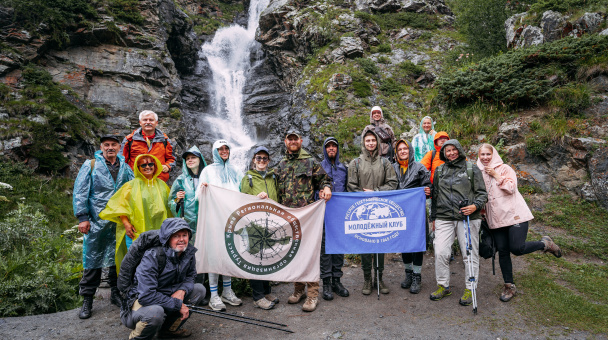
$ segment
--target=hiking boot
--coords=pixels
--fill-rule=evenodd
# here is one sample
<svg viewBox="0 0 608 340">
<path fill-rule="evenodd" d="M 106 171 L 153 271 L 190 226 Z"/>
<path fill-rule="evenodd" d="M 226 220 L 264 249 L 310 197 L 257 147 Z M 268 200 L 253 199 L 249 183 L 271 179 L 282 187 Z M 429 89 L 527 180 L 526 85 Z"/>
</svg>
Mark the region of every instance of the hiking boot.
<svg viewBox="0 0 608 340">
<path fill-rule="evenodd" d="M 410 289 L 410 293 L 414 294 L 418 294 L 420 292 L 421 288 L 421 274 L 419 273 L 413 273 L 412 278 L 412 283 Z"/>
<path fill-rule="evenodd" d="M 541 238 L 541 242 L 545 243 L 544 253 L 550 252 L 552 254 L 556 257 L 559 258 L 563 255 L 562 254 L 561 250 L 557 244 L 555 244 L 549 236 L 544 236 Z"/>
<path fill-rule="evenodd" d="M 275 305 L 279 303 L 279 298 L 272 294 L 268 294 L 264 296 L 266 297 L 265 298 L 269 301 L 273 302 Z"/>
<path fill-rule="evenodd" d="M 369 274 L 365 275 L 364 276 L 364 282 L 362 290 L 362 294 L 366 295 L 370 295 L 371 294 L 372 286 L 371 275 Z"/>
<path fill-rule="evenodd" d="M 205 296 L 201 301 L 199 304 L 201 306 L 206 306 L 208 305 L 210 300 L 210 296 Z"/>
<path fill-rule="evenodd" d="M 317 306 L 318 302 L 318 298 L 314 297 L 307 297 L 302 307 L 302 310 L 306 312 L 311 312 L 315 310 Z"/>
<path fill-rule="evenodd" d="M 412 283 L 413 270 L 410 270 L 406 269 L 405 271 L 406 277 L 405 275 L 405 280 L 401 282 L 401 288 L 405 289 L 409 289 L 411 287 Z"/>
<path fill-rule="evenodd" d="M 510 301 L 516 294 L 517 292 L 516 287 L 514 284 L 510 283 L 505 283 L 503 289 L 500 299 L 501 301 L 506 302 Z"/>
<path fill-rule="evenodd" d="M 266 299 L 267 298 L 263 298 L 253 302 L 254 306 L 265 310 L 269 310 L 273 308 L 275 305 L 275 303 Z"/>
<path fill-rule="evenodd" d="M 233 306 L 239 306 L 242 304 L 242 300 L 238 298 L 235 294 L 232 289 L 225 289 L 222 294 L 221 299 L 224 302 L 229 304 Z"/>
<path fill-rule="evenodd" d="M 299 291 L 295 291 L 289 296 L 288 301 L 289 304 L 296 304 L 306 297 L 306 295 L 304 292 L 304 290 L 297 290 Z"/>
<path fill-rule="evenodd" d="M 112 304 L 120 308 L 122 304 L 122 297 L 121 297 L 119 289 L 116 287 L 112 287 L 111 290 L 111 294 L 110 298 L 111 304 Z"/>
<path fill-rule="evenodd" d="M 323 289 L 322 296 L 324 300 L 333 300 L 333 294 L 331 284 L 331 278 L 327 277 L 329 278 L 323 278 Z"/>
<path fill-rule="evenodd" d="M 430 295 L 430 299 L 434 301 L 437 301 L 443 298 L 443 297 L 451 295 L 452 293 L 450 289 L 442 286 L 440 285 L 438 285 L 438 289 Z"/>
<path fill-rule="evenodd" d="M 342 297 L 347 297 L 349 296 L 349 292 L 342 284 L 339 277 L 333 277 L 332 280 L 332 290 L 338 295 Z"/>
<path fill-rule="evenodd" d="M 225 311 L 226 309 L 226 307 L 219 295 L 212 295 L 209 301 L 209 305 L 213 310 L 218 311 Z"/>
<path fill-rule="evenodd" d="M 79 318 L 82 319 L 86 319 L 90 318 L 92 314 L 92 310 L 93 300 L 94 296 L 90 295 L 92 296 L 84 296 L 83 299 L 83 305 L 79 313 Z"/>
<path fill-rule="evenodd" d="M 387 294 L 389 293 L 389 289 L 385 284 L 383 281 L 382 274 L 380 271 L 379 276 L 379 289 L 381 294 Z"/>
<path fill-rule="evenodd" d="M 460 305 L 464 306 L 468 306 L 472 304 L 472 291 L 469 289 L 465 289 L 465 290 L 462 297 L 460 298 L 459 303 Z"/>
<path fill-rule="evenodd" d="M 175 331 L 166 330 L 162 330 L 158 332 L 157 338 L 161 339 L 165 339 L 186 338 L 192 336 L 192 332 L 186 329 L 180 329 Z"/>
</svg>

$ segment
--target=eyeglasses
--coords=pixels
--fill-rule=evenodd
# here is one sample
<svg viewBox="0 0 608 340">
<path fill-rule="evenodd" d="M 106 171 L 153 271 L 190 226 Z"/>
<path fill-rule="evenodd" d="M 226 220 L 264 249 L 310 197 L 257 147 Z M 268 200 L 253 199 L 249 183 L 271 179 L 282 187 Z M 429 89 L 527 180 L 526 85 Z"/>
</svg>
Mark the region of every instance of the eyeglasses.
<svg viewBox="0 0 608 340">
<path fill-rule="evenodd" d="M 269 159 L 268 157 L 256 156 L 255 159 L 257 161 L 267 162 Z"/>
<path fill-rule="evenodd" d="M 151 168 L 155 166 L 155 163 L 151 162 L 153 163 L 148 163 L 140 164 L 139 167 L 142 168 L 151 167 Z"/>
</svg>

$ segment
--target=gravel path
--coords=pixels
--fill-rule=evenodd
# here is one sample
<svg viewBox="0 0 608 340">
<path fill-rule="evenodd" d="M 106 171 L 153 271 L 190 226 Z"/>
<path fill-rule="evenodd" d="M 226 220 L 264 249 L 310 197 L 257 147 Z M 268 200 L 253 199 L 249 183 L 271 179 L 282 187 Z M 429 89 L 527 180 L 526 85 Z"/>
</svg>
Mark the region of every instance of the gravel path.
<svg viewBox="0 0 608 340">
<path fill-rule="evenodd" d="M 385 282 L 391 290 L 388 295 L 381 295 L 379 301 L 376 295 L 365 296 L 361 294 L 363 276 L 360 268 L 352 267 L 344 268 L 343 284 L 351 291 L 351 296 L 346 298 L 335 296 L 333 301 L 321 300 L 316 312 L 307 313 L 301 312 L 301 305 L 290 305 L 285 303 L 294 285 L 286 283 L 273 287 L 273 292 L 282 300 L 274 310 L 266 311 L 254 308 L 250 297 L 244 297 L 244 306 L 228 308 L 227 312 L 287 324 L 294 334 L 289 334 L 278 331 L 198 314 L 193 315 L 185 326 L 194 332 L 191 339 L 352 339 L 446 339 L 463 338 L 472 339 L 589 338 L 591 334 L 558 327 L 550 328 L 539 326 L 532 320 L 527 320 L 517 311 L 520 301 L 517 297 L 507 304 L 498 300 L 502 284 L 497 262 L 497 276 L 491 274 L 491 261 L 482 260 L 480 272 L 480 285 L 478 291 L 479 310 L 477 315 L 473 315 L 471 307 L 459 306 L 458 300 L 464 288 L 464 266 L 459 256 L 451 265 L 453 294 L 439 301 L 429 301 L 429 295 L 435 289 L 434 270 L 434 258 L 430 255 L 425 257 L 422 275 L 423 288 L 420 294 L 414 295 L 399 287 L 404 275 L 403 263 L 392 260 L 401 256 L 389 255 L 386 260 Z M 127 339 L 130 331 L 120 323 L 118 308 L 108 303 L 109 289 L 100 289 L 93 310 L 93 316 L 87 320 L 78 319 L 76 310 L 44 315 L 0 319 L 0 339 Z M 520 258 L 514 261 L 514 271 L 521 270 L 524 264 Z M 606 338 L 605 334 L 598 338 Z"/>
</svg>

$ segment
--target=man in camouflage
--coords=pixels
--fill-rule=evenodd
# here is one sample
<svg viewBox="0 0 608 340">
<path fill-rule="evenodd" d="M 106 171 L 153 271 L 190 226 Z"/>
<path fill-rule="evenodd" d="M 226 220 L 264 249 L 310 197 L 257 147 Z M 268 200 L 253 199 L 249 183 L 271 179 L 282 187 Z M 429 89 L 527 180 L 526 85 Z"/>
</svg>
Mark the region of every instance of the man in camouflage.
<svg viewBox="0 0 608 340">
<path fill-rule="evenodd" d="M 276 167 L 275 172 L 278 177 L 278 193 L 279 203 L 289 207 L 296 208 L 303 207 L 315 201 L 315 191 L 319 190 L 319 198 L 327 200 L 331 199 L 331 180 L 323 168 L 308 152 L 301 148 L 302 144 L 302 139 L 300 133 L 294 130 L 290 130 L 285 137 L 286 152 L 285 156 Z M 319 285 L 319 281 L 315 282 L 296 282 L 294 292 L 289 298 L 288 303 L 293 304 L 297 303 L 306 297 L 306 300 L 302 307 L 303 311 L 311 312 L 315 310 L 318 303 Z M 305 294 L 306 285 L 309 285 Z"/>
</svg>

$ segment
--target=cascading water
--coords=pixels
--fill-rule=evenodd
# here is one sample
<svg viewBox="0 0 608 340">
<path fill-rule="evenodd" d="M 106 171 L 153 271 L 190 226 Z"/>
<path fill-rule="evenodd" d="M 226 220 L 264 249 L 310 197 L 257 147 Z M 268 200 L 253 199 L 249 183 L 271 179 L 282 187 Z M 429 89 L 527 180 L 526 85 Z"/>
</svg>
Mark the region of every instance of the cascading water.
<svg viewBox="0 0 608 340">
<path fill-rule="evenodd" d="M 247 73 L 251 67 L 250 55 L 254 48 L 259 48 L 259 44 L 255 39 L 255 33 L 258 27 L 260 14 L 268 6 L 269 0 L 251 0 L 249 9 L 247 29 L 235 24 L 217 31 L 212 41 L 204 44 L 201 52 L 208 62 L 212 75 L 211 93 L 212 93 L 211 105 L 216 114 L 206 117 L 206 124 L 217 137 L 227 140 L 232 146 L 230 160 L 239 168 L 244 169 L 249 162 L 247 152 L 255 143 L 255 137 L 252 130 L 243 124 L 242 110 L 243 102 L 243 90 L 247 77 Z"/>
</svg>

